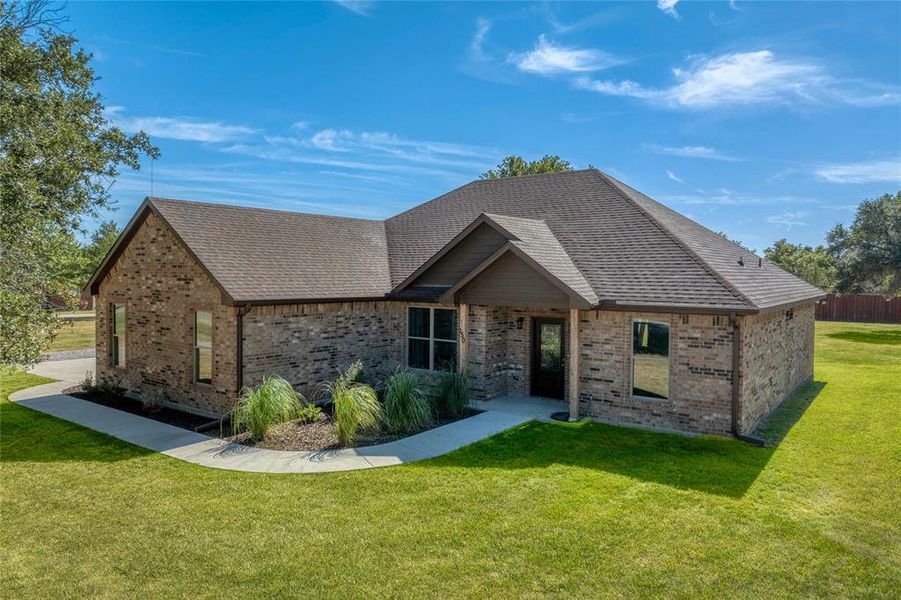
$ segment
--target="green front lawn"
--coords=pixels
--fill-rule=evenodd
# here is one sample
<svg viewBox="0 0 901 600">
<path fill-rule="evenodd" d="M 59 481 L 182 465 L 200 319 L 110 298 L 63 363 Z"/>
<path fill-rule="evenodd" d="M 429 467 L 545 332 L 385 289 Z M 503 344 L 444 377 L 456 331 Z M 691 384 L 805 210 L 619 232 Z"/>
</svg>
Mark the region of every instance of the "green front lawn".
<svg viewBox="0 0 901 600">
<path fill-rule="evenodd" d="M 816 383 L 785 406 L 766 435 L 781 443 L 765 450 L 732 440 L 656 434 L 590 423 L 528 424 L 436 460 L 385 469 L 320 475 L 270 475 L 224 472 L 198 467 L 143 450 L 6 402 L 2 404 L 0 548 L 0 588 L 6 598 L 87 596 L 116 597 L 251 597 L 520 596 L 843 597 L 897 597 L 901 582 L 901 326 L 818 323 Z M 7 373 L 2 376 L 2 394 L 35 382 Z"/>
</svg>

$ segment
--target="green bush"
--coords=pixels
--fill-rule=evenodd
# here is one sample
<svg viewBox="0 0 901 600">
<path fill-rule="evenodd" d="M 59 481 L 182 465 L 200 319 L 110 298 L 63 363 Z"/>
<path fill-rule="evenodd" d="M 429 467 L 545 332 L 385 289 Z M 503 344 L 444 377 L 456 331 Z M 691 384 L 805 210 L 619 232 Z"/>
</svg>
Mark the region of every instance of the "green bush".
<svg viewBox="0 0 901 600">
<path fill-rule="evenodd" d="M 384 420 L 389 430 L 395 433 L 401 433 L 425 428 L 433 422 L 432 408 L 428 398 L 421 391 L 418 386 L 419 382 L 415 373 L 405 369 L 398 369 L 388 380 L 385 385 L 383 406 L 384 410 Z"/>
<path fill-rule="evenodd" d="M 333 382 L 323 383 L 320 388 L 320 393 L 327 394 L 332 400 L 334 404 L 334 417 L 338 438 L 343 445 L 351 444 L 358 430 L 376 428 L 382 414 L 382 407 L 373 388 L 357 381 L 362 371 L 362 364 L 358 361 L 353 364 Z"/>
<path fill-rule="evenodd" d="M 271 426 L 295 418 L 305 403 L 304 399 L 294 390 L 290 383 L 279 377 L 270 377 L 264 379 L 260 386 L 253 388 L 244 388 L 239 399 L 232 412 L 232 430 L 236 434 L 244 430 L 250 431 L 252 439 L 256 441 L 262 440 Z"/>
<path fill-rule="evenodd" d="M 456 418 L 461 416 L 465 407 L 468 405 L 469 401 L 467 386 L 467 377 L 465 373 L 459 373 L 452 371 L 445 371 L 440 374 L 438 400 L 438 410 L 444 416 L 450 418 Z"/>
<path fill-rule="evenodd" d="M 310 423 L 319 419 L 322 413 L 321 407 L 312 404 L 308 404 L 300 408 L 297 414 L 297 419 L 305 423 Z"/>
</svg>

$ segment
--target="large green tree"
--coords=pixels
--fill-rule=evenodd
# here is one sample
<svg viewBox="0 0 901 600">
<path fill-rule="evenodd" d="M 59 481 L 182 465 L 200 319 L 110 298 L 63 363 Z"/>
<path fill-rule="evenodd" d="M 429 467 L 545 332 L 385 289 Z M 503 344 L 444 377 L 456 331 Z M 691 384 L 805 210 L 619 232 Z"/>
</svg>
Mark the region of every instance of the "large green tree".
<svg viewBox="0 0 901 600">
<path fill-rule="evenodd" d="M 511 155 L 504 158 L 495 169 L 488 170 L 480 175 L 480 179 L 494 179 L 534 174 L 564 172 L 572 171 L 573 167 L 569 162 L 555 155 L 546 155 L 540 159 L 529 162 L 520 156 Z"/>
<path fill-rule="evenodd" d="M 0 3 L 0 227 L 0 363 L 33 364 L 48 345 L 58 325 L 54 316 L 42 309 L 49 298 L 68 295 L 70 288 L 60 254 L 72 250 L 67 241 L 74 232 L 80 230 L 83 218 L 111 205 L 109 188 L 122 167 L 139 168 L 141 155 L 158 156 L 158 152 L 143 132 L 128 135 L 105 119 L 102 98 L 93 91 L 96 77 L 90 65 L 90 55 L 77 47 L 75 38 L 58 30 L 59 12 L 43 2 Z"/>
<path fill-rule="evenodd" d="M 770 247 L 764 250 L 764 256 L 768 261 L 818 287 L 827 291 L 835 290 L 836 280 L 836 266 L 834 258 L 823 245 L 814 247 L 791 243 L 784 239 L 780 239 Z"/>
<path fill-rule="evenodd" d="M 894 194 L 885 194 L 878 198 L 862 202 L 858 207 L 852 224 L 848 229 L 839 223 L 826 235 L 830 253 L 835 257 L 837 268 L 837 292 L 876 292 L 894 295 L 901 292 L 901 191 Z"/>
</svg>

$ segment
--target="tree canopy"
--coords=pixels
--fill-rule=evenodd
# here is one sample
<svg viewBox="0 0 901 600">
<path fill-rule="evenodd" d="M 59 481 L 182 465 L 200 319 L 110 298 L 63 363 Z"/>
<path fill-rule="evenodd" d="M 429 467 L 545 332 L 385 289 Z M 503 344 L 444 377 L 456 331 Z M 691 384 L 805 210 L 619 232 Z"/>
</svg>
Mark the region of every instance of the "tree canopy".
<svg viewBox="0 0 901 600">
<path fill-rule="evenodd" d="M 838 275 L 836 289 L 840 292 L 855 292 L 874 291 L 892 294 L 901 293 L 901 190 L 893 195 L 885 194 L 878 198 L 862 202 L 858 207 L 852 224 L 848 229 L 839 223 L 827 235 L 828 251 L 835 257 Z"/>
<path fill-rule="evenodd" d="M 836 279 L 836 267 L 834 258 L 823 245 L 814 247 L 791 243 L 784 239 L 780 239 L 764 251 L 764 256 L 768 261 L 818 287 L 824 290 L 830 291 L 835 289 Z"/>
<path fill-rule="evenodd" d="M 520 156 L 511 155 L 504 158 L 495 169 L 488 170 L 480 175 L 480 179 L 494 179 L 533 174 L 565 172 L 572 171 L 573 167 L 569 162 L 556 155 L 546 155 L 537 160 L 529 161 Z"/>
<path fill-rule="evenodd" d="M 72 234 L 81 230 L 83 219 L 112 204 L 109 189 L 123 166 L 138 170 L 142 154 L 157 158 L 159 153 L 143 131 L 130 136 L 105 119 L 102 98 L 93 91 L 96 77 L 90 65 L 90 55 L 76 47 L 77 39 L 58 30 L 59 12 L 43 1 L 18 3 L 0 3 L 0 200 L 2 204 L 0 230 L 0 363 L 33 363 L 47 346 L 58 324 L 54 316 L 42 309 L 49 297 L 70 295 L 72 267 L 64 258 L 71 249 Z"/>
</svg>

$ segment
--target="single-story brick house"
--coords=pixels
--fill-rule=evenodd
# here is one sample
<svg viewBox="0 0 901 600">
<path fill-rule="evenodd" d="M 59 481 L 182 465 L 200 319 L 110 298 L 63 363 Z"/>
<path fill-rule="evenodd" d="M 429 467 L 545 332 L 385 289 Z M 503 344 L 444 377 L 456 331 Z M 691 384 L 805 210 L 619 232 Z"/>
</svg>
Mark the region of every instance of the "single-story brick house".
<svg viewBox="0 0 901 600">
<path fill-rule="evenodd" d="M 669 430 L 727 435 L 749 433 L 769 411 L 813 375 L 814 305 L 823 292 L 600 171 L 592 170 L 475 181 L 384 221 L 336 217 L 147 197 L 88 284 L 97 304 L 97 378 L 123 386 L 131 396 L 159 401 L 215 417 L 229 411 L 240 389 L 270 375 L 280 375 L 302 391 L 335 375 L 337 369 L 361 358 L 368 378 L 377 382 L 402 364 L 425 373 L 454 368 L 467 371 L 472 395 L 478 399 L 534 395 L 559 399 L 571 416 Z"/>
</svg>

